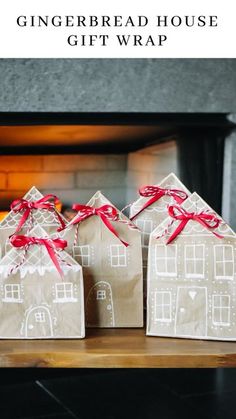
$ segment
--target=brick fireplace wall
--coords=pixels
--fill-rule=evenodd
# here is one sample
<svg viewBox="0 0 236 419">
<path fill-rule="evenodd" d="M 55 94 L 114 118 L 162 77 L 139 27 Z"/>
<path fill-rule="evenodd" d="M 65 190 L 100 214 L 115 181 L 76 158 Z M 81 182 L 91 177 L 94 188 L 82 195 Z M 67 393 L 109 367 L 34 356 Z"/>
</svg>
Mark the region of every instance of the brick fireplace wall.
<svg viewBox="0 0 236 419">
<path fill-rule="evenodd" d="M 1 81 L 0 86 L 0 112 L 80 112 L 84 113 L 103 112 L 182 113 L 210 113 L 214 112 L 225 113 L 231 112 L 230 118 L 236 121 L 235 111 L 236 105 L 235 85 L 236 79 L 236 59 L 230 59 L 102 59 L 1 59 L 0 64 Z M 235 216 L 236 200 L 235 196 L 236 142 L 234 133 L 227 142 L 225 161 L 226 169 L 223 184 L 223 215 L 236 228 Z M 11 172 L 0 157 L 0 206 L 8 205 L 12 198 L 24 192 L 14 189 L 10 182 Z M 130 166 L 130 174 L 127 178 L 127 197 L 133 199 L 138 178 L 142 184 L 145 180 L 145 171 L 132 162 L 142 158 L 135 156 L 124 156 L 126 167 Z M 114 197 L 114 203 L 122 203 L 124 196 L 123 188 L 118 187 L 112 190 L 110 198 Z M 70 187 L 64 187 L 65 198 L 73 196 L 69 190 L 74 190 L 77 198 L 77 186 Z M 85 202 L 89 193 L 85 189 L 81 189 L 80 196 Z M 52 189 L 52 184 L 47 184 L 47 176 L 43 188 L 56 190 L 59 182 Z M 13 175 L 22 171 L 14 165 Z M 28 168 L 28 172 L 36 172 L 34 164 L 32 169 Z M 74 173 L 72 183 L 76 184 Z M 23 171 L 26 167 L 22 162 Z M 71 177 L 67 176 L 68 184 Z"/>
<path fill-rule="evenodd" d="M 137 198 L 137 191 L 140 186 L 151 184 L 157 184 L 163 177 L 167 176 L 170 172 L 174 172 L 178 177 L 177 151 L 176 142 L 174 140 L 148 147 L 134 153 L 130 153 L 128 156 L 127 171 L 127 202 L 131 202 Z"/>
<path fill-rule="evenodd" d="M 149 183 L 155 183 L 171 171 L 177 172 L 176 153 L 176 146 L 174 141 L 147 148 L 138 152 L 126 154 L 109 154 L 99 155 L 95 154 L 77 155 L 50 155 L 44 156 L 40 155 L 26 156 L 0 156 L 0 209 L 8 209 L 12 200 L 23 196 L 28 189 L 34 185 L 44 194 L 55 193 L 65 205 L 70 205 L 74 202 L 86 203 L 99 188 L 117 207 L 122 208 L 129 202 L 137 197 L 137 190 L 139 186 Z"/>
</svg>

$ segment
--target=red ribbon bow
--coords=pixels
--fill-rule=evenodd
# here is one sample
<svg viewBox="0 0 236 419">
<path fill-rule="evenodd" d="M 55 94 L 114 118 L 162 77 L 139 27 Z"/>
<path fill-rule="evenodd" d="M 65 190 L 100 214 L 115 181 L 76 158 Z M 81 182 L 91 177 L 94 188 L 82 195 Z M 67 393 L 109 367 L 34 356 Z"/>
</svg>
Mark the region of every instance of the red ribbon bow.
<svg viewBox="0 0 236 419">
<path fill-rule="evenodd" d="M 79 212 L 78 213 L 71 222 L 73 225 L 79 223 L 84 220 L 91 216 L 95 215 L 99 216 L 108 229 L 127 247 L 129 244 L 121 239 L 113 226 L 110 222 L 111 221 L 118 221 L 118 214 L 117 209 L 110 205 L 104 205 L 98 208 L 96 208 L 89 206 L 77 204 L 73 204 L 72 209 L 73 209 Z"/>
<path fill-rule="evenodd" d="M 10 241 L 13 246 L 17 248 L 25 247 L 26 248 L 30 245 L 44 245 L 46 248 L 51 259 L 60 275 L 63 276 L 63 272 L 60 266 L 55 250 L 64 250 L 64 249 L 67 245 L 67 241 L 59 238 L 54 239 L 48 238 L 40 238 L 21 235 L 15 235 L 11 236 Z"/>
<path fill-rule="evenodd" d="M 21 229 L 27 220 L 33 209 L 46 209 L 49 211 L 55 211 L 55 215 L 56 215 L 61 226 L 61 228 L 65 228 L 65 224 L 62 218 L 55 208 L 55 204 L 59 201 L 57 197 L 54 195 L 49 194 L 36 201 L 32 202 L 31 202 L 24 199 L 17 199 L 12 202 L 10 207 L 12 211 L 16 213 L 19 212 L 24 211 L 21 218 L 19 222 L 19 224 L 15 232 L 16 233 L 18 233 Z M 51 200 L 52 202 L 49 201 Z"/>
<path fill-rule="evenodd" d="M 168 239 L 167 244 L 171 242 L 179 235 L 186 225 L 190 220 L 196 221 L 209 230 L 218 238 L 224 238 L 213 230 L 219 227 L 221 220 L 214 214 L 203 211 L 199 213 L 191 213 L 187 211 L 183 208 L 176 205 L 168 206 L 168 211 L 170 216 L 174 219 L 180 221 L 180 223 L 172 234 Z"/>
<path fill-rule="evenodd" d="M 181 204 L 188 196 L 185 192 L 181 190 L 175 189 L 162 188 L 157 186 L 145 186 L 139 189 L 139 194 L 144 197 L 151 197 L 143 206 L 137 213 L 130 218 L 132 220 L 138 215 L 145 209 L 161 198 L 166 195 L 169 196 L 173 197 L 178 204 Z"/>
</svg>

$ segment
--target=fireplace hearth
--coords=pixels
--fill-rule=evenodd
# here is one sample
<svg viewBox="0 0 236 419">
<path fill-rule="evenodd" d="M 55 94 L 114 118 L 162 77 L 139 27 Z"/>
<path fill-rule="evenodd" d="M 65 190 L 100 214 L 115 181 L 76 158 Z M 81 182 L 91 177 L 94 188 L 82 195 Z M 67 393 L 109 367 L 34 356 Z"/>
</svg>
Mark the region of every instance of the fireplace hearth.
<svg viewBox="0 0 236 419">
<path fill-rule="evenodd" d="M 138 188 L 143 185 L 157 183 L 170 172 L 175 172 L 184 182 L 190 190 L 196 190 L 220 213 L 221 207 L 224 149 L 224 139 L 234 125 L 225 115 L 218 114 L 81 114 L 22 114 L 0 114 L 0 211 L 7 211 L 12 200 L 22 196 L 34 184 L 43 194 L 54 193 L 60 198 L 63 206 L 62 210 L 67 212 L 68 217 L 72 216 L 70 208 L 73 202 L 86 203 L 96 190 L 100 190 L 120 209 L 137 198 Z"/>
</svg>

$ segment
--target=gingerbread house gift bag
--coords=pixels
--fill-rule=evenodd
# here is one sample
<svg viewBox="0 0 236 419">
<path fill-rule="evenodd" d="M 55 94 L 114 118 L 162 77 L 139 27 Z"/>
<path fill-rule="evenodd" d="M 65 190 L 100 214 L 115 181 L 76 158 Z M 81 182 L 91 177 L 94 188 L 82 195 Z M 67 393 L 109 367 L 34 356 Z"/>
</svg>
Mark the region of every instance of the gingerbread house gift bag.
<svg viewBox="0 0 236 419">
<path fill-rule="evenodd" d="M 103 196 L 101 192 L 97 192 L 86 205 L 73 205 L 78 213 L 63 232 L 61 237 L 66 239 L 75 259 L 82 265 L 83 269 L 85 292 L 85 309 L 86 325 L 90 327 L 143 327 L 143 297 L 141 243 L 141 236 L 139 231 L 133 223 L 120 212 Z"/>
<path fill-rule="evenodd" d="M 59 199 L 54 195 L 49 194 L 44 196 L 33 186 L 25 195 L 22 199 L 17 199 L 12 202 L 11 206 L 11 210 L 0 223 L 0 253 L 2 257 L 11 247 L 9 240 L 9 237 L 15 233 L 18 234 L 25 234 L 37 224 L 41 225 L 44 230 L 49 234 L 53 233 L 60 227 L 65 227 L 67 223 L 65 219 L 57 210 L 56 205 Z"/>
<path fill-rule="evenodd" d="M 169 206 L 168 211 L 169 216 L 151 233 L 149 245 L 148 273 L 147 326 L 147 334 L 150 335 L 202 339 L 231 340 L 236 340 L 236 274 L 235 270 L 236 254 L 236 236 L 234 231 L 194 192 L 181 206 L 175 205 Z"/>
<path fill-rule="evenodd" d="M 186 199 L 190 193 L 177 177 L 175 174 L 171 173 L 160 182 L 159 185 L 147 186 L 142 187 L 139 191 L 140 195 L 139 199 L 130 206 L 130 218 L 137 226 L 141 230 L 142 250 L 143 264 L 144 290 L 146 295 L 147 260 L 148 258 L 148 247 L 150 234 L 166 217 L 168 215 L 167 210 L 167 206 L 173 203 L 181 204 Z"/>
<path fill-rule="evenodd" d="M 66 242 L 60 238 L 54 239 L 50 238 L 40 226 L 35 226 L 28 235 L 14 235 L 11 239 L 12 247 L 0 261 L 0 339 L 7 339 L 80 338 L 85 336 L 84 313 L 84 302 L 82 268 L 65 250 Z"/>
</svg>

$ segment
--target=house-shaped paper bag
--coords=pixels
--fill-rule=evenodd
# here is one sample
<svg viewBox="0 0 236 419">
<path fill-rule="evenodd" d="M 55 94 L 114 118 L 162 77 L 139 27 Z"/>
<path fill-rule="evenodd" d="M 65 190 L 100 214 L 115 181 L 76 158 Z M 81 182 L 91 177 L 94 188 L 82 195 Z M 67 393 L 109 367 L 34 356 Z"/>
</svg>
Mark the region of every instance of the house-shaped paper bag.
<svg viewBox="0 0 236 419">
<path fill-rule="evenodd" d="M 157 185 L 141 187 L 139 191 L 140 196 L 130 207 L 130 219 L 137 225 L 141 232 L 142 239 L 143 259 L 144 267 L 147 266 L 148 248 L 150 233 L 168 216 L 167 206 L 176 203 L 180 204 L 191 194 L 174 173 L 171 173 L 166 177 Z"/>
<path fill-rule="evenodd" d="M 130 218 L 137 226 L 141 232 L 143 267 L 144 289 L 144 294 L 146 298 L 147 258 L 148 260 L 148 248 L 150 233 L 168 216 L 167 206 L 174 203 L 182 203 L 187 198 L 190 193 L 177 177 L 175 174 L 171 173 L 160 182 L 159 185 L 147 186 L 142 187 L 139 191 L 140 195 L 139 199 L 132 204 L 130 208 Z"/>
<path fill-rule="evenodd" d="M 143 327 L 143 300 L 141 238 L 140 231 L 98 191 L 91 199 L 86 206 L 77 204 L 73 206 L 78 212 L 74 219 L 68 224 L 61 237 L 68 241 L 68 246 L 72 248 L 74 258 L 82 265 L 83 269 L 85 296 L 85 310 L 86 326 L 91 327 Z"/>
<path fill-rule="evenodd" d="M 21 235 L 11 237 L 13 246 L 0 261 L 0 339 L 7 339 L 14 338 L 18 339 L 81 338 L 85 336 L 83 281 L 81 266 L 63 249 L 67 243 L 61 239 L 51 239 L 40 226 L 36 226 L 30 231 L 28 236 Z"/>
<path fill-rule="evenodd" d="M 149 246 L 148 269 L 147 330 L 148 335 L 203 339 L 236 340 L 236 285 L 235 262 L 236 236 L 232 229 L 194 192 L 181 206 L 173 205 L 168 208 L 169 216 L 166 220 L 151 233 Z"/>
<path fill-rule="evenodd" d="M 63 227 L 68 223 L 65 219 L 57 210 L 55 206 L 58 199 L 55 195 L 48 195 L 44 196 L 33 186 L 25 195 L 22 199 L 17 199 L 11 203 L 11 210 L 0 223 L 0 256 L 3 256 L 11 247 L 8 238 L 15 233 L 20 234 L 26 234 L 37 224 L 41 225 L 44 230 L 49 234 L 56 232 L 59 227 Z"/>
</svg>

